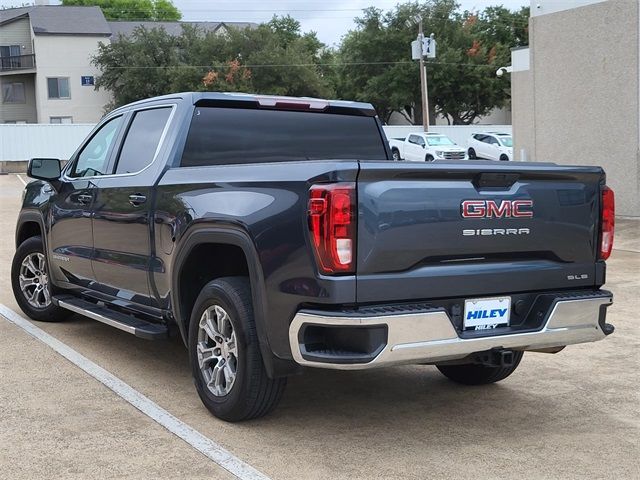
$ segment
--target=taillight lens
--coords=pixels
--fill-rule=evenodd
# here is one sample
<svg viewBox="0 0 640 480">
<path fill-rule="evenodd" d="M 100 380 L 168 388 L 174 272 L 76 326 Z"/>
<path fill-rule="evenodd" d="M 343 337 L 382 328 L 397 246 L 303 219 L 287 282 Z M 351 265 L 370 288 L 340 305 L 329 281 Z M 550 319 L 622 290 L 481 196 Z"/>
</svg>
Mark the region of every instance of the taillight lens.
<svg viewBox="0 0 640 480">
<path fill-rule="evenodd" d="M 610 188 L 605 186 L 602 191 L 601 206 L 600 244 L 600 248 L 599 255 L 600 259 L 604 260 L 608 259 L 612 251 L 614 236 L 615 214 L 615 207 L 614 192 Z"/>
<path fill-rule="evenodd" d="M 356 232 L 355 203 L 355 183 L 337 183 L 333 184 L 314 185 L 310 190 L 310 194 L 308 214 L 311 237 L 316 258 L 320 271 L 325 274 L 350 273 L 354 271 L 355 259 L 355 236 Z"/>
</svg>

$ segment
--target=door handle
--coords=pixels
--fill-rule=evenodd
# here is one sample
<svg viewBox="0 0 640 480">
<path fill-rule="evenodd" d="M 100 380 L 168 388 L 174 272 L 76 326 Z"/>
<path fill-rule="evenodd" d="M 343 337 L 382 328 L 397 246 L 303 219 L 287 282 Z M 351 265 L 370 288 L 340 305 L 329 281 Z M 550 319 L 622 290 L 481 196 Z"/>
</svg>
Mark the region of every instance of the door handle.
<svg viewBox="0 0 640 480">
<path fill-rule="evenodd" d="M 146 202 L 146 196 L 139 194 L 133 194 L 129 196 L 129 203 L 133 206 L 139 206 L 142 204 Z"/>
<path fill-rule="evenodd" d="M 93 195 L 89 194 L 79 194 L 77 198 L 79 203 L 83 204 L 84 205 L 91 203 L 91 202 L 93 199 Z"/>
</svg>

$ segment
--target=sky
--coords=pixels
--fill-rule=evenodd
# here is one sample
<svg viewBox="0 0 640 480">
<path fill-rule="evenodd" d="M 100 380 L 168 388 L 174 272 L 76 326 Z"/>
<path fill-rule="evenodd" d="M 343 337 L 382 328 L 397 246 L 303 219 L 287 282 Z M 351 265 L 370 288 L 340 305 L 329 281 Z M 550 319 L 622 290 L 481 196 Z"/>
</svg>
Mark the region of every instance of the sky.
<svg viewBox="0 0 640 480">
<path fill-rule="evenodd" d="M 353 19 L 359 15 L 362 9 L 373 5 L 384 10 L 392 9 L 400 0 L 173 0 L 174 4 L 180 9 L 185 21 L 247 21 L 259 23 L 270 19 L 274 14 L 281 15 L 289 14 L 301 22 L 303 31 L 315 31 L 321 41 L 329 45 L 337 44 L 343 35 L 353 28 Z M 530 0 L 458 0 L 463 10 L 481 10 L 488 6 L 501 5 L 513 10 L 530 4 Z M 16 6 L 33 2 L 26 0 L 0 0 L 0 7 Z M 50 4 L 58 4 L 58 0 L 51 0 Z"/>
</svg>

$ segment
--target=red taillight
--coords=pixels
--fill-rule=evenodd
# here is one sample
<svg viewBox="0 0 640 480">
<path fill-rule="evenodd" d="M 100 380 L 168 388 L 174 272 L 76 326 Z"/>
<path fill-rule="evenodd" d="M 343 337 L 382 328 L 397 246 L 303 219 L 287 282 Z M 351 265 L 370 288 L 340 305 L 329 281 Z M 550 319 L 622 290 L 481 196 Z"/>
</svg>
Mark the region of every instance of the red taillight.
<svg viewBox="0 0 640 480">
<path fill-rule="evenodd" d="M 614 192 L 610 188 L 605 186 L 602 191 L 601 204 L 600 246 L 599 253 L 599 258 L 603 260 L 608 259 L 612 251 L 614 236 L 615 212 L 615 207 Z"/>
<path fill-rule="evenodd" d="M 356 223 L 355 212 L 355 184 L 351 183 L 315 185 L 310 190 L 310 196 L 308 214 L 310 232 L 315 254 L 320 271 L 326 274 L 345 273 L 354 272 Z"/>
</svg>

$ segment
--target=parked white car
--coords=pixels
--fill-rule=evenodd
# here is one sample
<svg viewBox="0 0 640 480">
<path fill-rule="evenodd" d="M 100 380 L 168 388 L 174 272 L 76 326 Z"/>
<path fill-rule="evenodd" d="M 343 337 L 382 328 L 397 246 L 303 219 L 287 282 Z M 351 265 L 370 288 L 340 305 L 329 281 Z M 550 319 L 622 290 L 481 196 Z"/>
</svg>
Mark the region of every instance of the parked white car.
<svg viewBox="0 0 640 480">
<path fill-rule="evenodd" d="M 389 140 L 389 144 L 393 155 L 393 160 L 419 161 L 450 160 L 462 160 L 466 159 L 466 153 L 463 147 L 459 146 L 445 135 L 436 133 L 416 133 L 408 135 L 406 138 L 398 138 Z"/>
<path fill-rule="evenodd" d="M 505 133 L 488 132 L 490 133 L 475 133 L 470 136 L 467 145 L 467 151 L 469 159 L 483 159 L 507 161 L 513 160 L 513 148 L 512 135 Z"/>
</svg>

